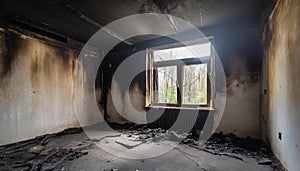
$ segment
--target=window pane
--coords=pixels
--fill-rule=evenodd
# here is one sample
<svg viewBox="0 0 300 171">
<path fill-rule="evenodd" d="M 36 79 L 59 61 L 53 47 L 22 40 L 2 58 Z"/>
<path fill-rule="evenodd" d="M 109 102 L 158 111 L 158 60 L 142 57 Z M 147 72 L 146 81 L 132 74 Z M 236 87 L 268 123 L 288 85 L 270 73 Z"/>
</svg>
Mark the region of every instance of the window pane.
<svg viewBox="0 0 300 171">
<path fill-rule="evenodd" d="M 181 59 L 193 58 L 210 56 L 211 52 L 211 43 L 209 42 L 210 43 L 205 43 L 201 44 L 186 46 L 182 47 L 172 48 L 167 49 L 159 50 L 154 51 L 154 62 Z"/>
<path fill-rule="evenodd" d="M 183 90 L 183 104 L 197 104 L 206 105 L 207 103 L 207 64 L 198 64 L 196 65 L 188 65 L 184 66 Z"/>
<path fill-rule="evenodd" d="M 157 102 L 160 103 L 177 103 L 177 84 L 176 86 L 177 80 L 177 70 L 176 66 L 169 66 L 167 67 L 158 67 L 157 70 L 156 85 L 157 83 Z"/>
</svg>

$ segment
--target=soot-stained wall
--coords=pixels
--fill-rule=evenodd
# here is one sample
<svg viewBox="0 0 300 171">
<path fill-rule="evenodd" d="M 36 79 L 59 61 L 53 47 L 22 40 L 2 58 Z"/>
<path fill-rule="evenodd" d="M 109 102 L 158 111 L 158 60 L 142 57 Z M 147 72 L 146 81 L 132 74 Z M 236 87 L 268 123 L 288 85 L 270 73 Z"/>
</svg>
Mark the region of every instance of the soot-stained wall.
<svg viewBox="0 0 300 171">
<path fill-rule="evenodd" d="M 263 137 L 271 146 L 273 152 L 287 169 L 293 171 L 300 170 L 299 157 L 300 159 L 300 110 L 299 106 L 300 100 L 300 79 L 299 75 L 300 71 L 300 31 L 300 1 L 296 0 L 279 0 L 273 12 L 269 18 L 269 23 L 265 35 L 265 40 L 268 45 L 263 62 L 263 73 L 262 90 L 263 94 L 262 103 L 262 132 Z"/>
<path fill-rule="evenodd" d="M 260 42 L 260 32 L 258 29 L 250 30 L 228 34 L 224 36 L 220 35 L 216 37 L 216 49 L 223 63 L 226 75 L 227 92 L 227 96 L 225 110 L 222 119 L 218 128 L 218 131 L 235 133 L 240 136 L 249 136 L 258 137 L 260 134 L 260 125 L 259 121 L 260 107 L 260 73 L 262 54 L 262 48 Z"/>
<path fill-rule="evenodd" d="M 81 126 L 77 120 L 74 109 L 73 102 L 73 78 L 75 65 L 77 65 L 77 60 L 78 52 L 70 49 L 51 45 L 49 43 L 23 35 L 14 31 L 0 29 L 0 107 L 1 111 L 0 116 L 0 144 L 6 144 L 31 138 L 48 133 L 56 132 L 68 128 Z M 92 123 L 95 119 L 81 113 L 79 117 L 85 118 L 84 126 Z"/>
<path fill-rule="evenodd" d="M 260 75 L 262 55 L 262 48 L 260 42 L 261 33 L 257 26 L 247 25 L 239 25 L 235 27 L 222 27 L 206 28 L 206 36 L 214 36 L 215 48 L 222 62 L 226 74 L 227 88 L 227 100 L 223 117 L 217 131 L 228 132 L 234 133 L 240 136 L 249 136 L 258 137 L 260 134 L 259 116 L 260 110 Z M 163 45 L 167 43 L 173 43 L 163 38 L 147 41 L 136 45 L 136 47 L 121 48 L 111 53 L 107 56 L 104 72 L 106 74 L 109 89 L 107 99 L 107 113 L 109 122 L 124 123 L 128 122 L 125 118 L 133 119 L 142 123 L 147 121 L 147 116 L 135 114 L 129 109 L 127 104 L 131 101 L 134 108 L 139 111 L 145 111 L 146 79 L 146 72 L 140 73 L 132 82 L 129 90 L 122 90 L 118 84 L 121 80 L 112 81 L 111 78 L 115 71 L 123 61 L 133 54 L 148 47 Z M 136 59 L 128 70 L 134 69 L 134 67 L 141 66 L 146 67 L 146 55 L 145 54 L 139 54 L 139 58 Z M 118 96 L 114 102 L 111 94 L 112 90 Z M 117 111 L 115 105 L 122 106 L 121 111 Z"/>
</svg>

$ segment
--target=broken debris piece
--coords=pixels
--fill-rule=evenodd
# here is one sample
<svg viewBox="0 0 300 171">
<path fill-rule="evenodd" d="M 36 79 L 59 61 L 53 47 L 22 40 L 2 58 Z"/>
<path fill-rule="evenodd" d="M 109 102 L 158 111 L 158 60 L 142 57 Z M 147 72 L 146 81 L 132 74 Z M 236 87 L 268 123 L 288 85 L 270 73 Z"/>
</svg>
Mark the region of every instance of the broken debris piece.
<svg viewBox="0 0 300 171">
<path fill-rule="evenodd" d="M 260 165 L 272 165 L 272 161 L 269 159 L 262 159 L 264 160 L 261 160 L 257 163 Z"/>
<path fill-rule="evenodd" d="M 41 145 L 37 145 L 32 147 L 28 150 L 28 152 L 33 153 L 39 154 L 39 153 L 45 149 L 45 147 Z"/>
</svg>

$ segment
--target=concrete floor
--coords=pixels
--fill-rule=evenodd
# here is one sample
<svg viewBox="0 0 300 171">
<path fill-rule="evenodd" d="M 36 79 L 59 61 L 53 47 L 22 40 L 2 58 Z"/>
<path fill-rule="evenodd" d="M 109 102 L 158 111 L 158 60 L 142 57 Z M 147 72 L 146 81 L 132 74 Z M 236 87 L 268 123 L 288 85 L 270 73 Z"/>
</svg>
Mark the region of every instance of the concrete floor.
<svg viewBox="0 0 300 171">
<path fill-rule="evenodd" d="M 231 157 L 214 155 L 188 146 L 183 144 L 177 146 L 177 147 L 162 155 L 146 159 L 126 159 L 114 156 L 98 147 L 96 141 L 93 146 L 89 149 L 89 153 L 86 155 L 73 161 L 67 161 L 60 167 L 66 170 L 82 170 L 109 171 L 113 170 L 136 171 L 175 171 L 173 170 L 180 171 L 193 170 L 197 171 L 202 170 L 207 170 L 211 171 L 218 170 L 222 171 L 227 170 L 239 170 L 243 171 L 247 170 L 252 171 L 264 171 L 274 170 L 268 165 L 259 165 L 256 159 L 246 156 L 241 156 L 245 161 L 241 161 Z M 83 133 L 70 135 L 52 140 L 50 144 L 59 144 L 63 147 L 70 147 L 81 143 L 87 139 L 87 136 Z"/>
<path fill-rule="evenodd" d="M 282 170 L 280 169 L 275 169 L 270 165 L 262 165 L 258 164 L 257 158 L 248 155 L 234 154 L 239 158 L 223 155 L 218 155 L 194 148 L 186 144 L 177 144 L 168 140 L 160 141 L 144 141 L 145 143 L 134 146 L 135 141 L 131 144 L 123 138 L 131 137 L 131 133 L 127 133 L 123 131 L 118 133 L 118 136 L 108 136 L 111 135 L 116 135 L 116 132 L 105 131 L 105 133 L 100 133 L 99 130 L 94 130 L 102 135 L 106 135 L 106 137 L 101 139 L 92 139 L 83 132 L 64 135 L 54 136 L 43 146 L 43 150 L 45 151 L 59 147 L 62 149 L 72 149 L 75 151 L 77 148 L 86 147 L 84 154 L 74 158 L 67 158 L 57 165 L 54 170 L 68 170 L 111 171 L 175 171 L 183 171 L 192 170 L 199 171 L 203 170 L 211 171 L 218 170 L 222 171 L 226 170 L 257 171 Z M 23 155 L 24 159 L 25 153 L 41 145 L 32 144 L 24 147 L 24 152 L 20 153 L 18 157 L 9 157 L 9 160 L 16 160 L 11 163 L 20 165 L 11 169 L 6 169 L 0 165 L 0 170 L 30 170 L 30 168 L 22 169 L 20 166 L 26 166 L 22 163 L 28 163 L 28 160 L 21 161 Z M 138 154 L 149 154 L 154 151 L 157 156 L 149 158 L 142 156 L 138 159 L 129 159 L 118 157 L 104 150 L 103 147 L 115 150 L 107 150 L 111 152 L 117 151 L 119 156 L 126 154 L 133 154 L 127 151 L 134 151 Z M 169 148 L 166 153 L 159 155 L 159 150 L 157 153 L 155 150 L 159 149 L 162 151 Z M 121 142 L 125 144 L 134 145 L 131 147 L 125 147 L 115 142 Z M 44 170 L 41 163 L 40 167 L 32 170 Z M 38 151 L 36 157 L 40 157 L 43 151 Z M 56 158 L 53 163 L 60 161 L 61 158 Z M 30 163 L 36 163 L 36 161 L 43 160 L 44 157 Z M 8 152 L 2 152 L 2 158 Z M 160 148 L 155 149 L 155 146 L 159 146 Z M 8 148 L 10 147 L 2 147 L 2 149 Z M 100 144 L 102 148 L 99 147 Z"/>
<path fill-rule="evenodd" d="M 227 157 L 223 157 L 217 156 L 182 145 L 180 145 L 176 148 L 160 156 L 148 159 L 135 159 L 137 160 L 119 158 L 108 153 L 96 146 L 89 150 L 88 155 L 82 157 L 74 161 L 69 161 L 65 163 L 64 168 L 67 170 L 93 170 L 97 171 L 101 170 L 109 171 L 115 169 L 123 170 L 128 171 L 169 171 L 182 171 L 193 170 L 197 171 L 202 170 L 218 170 L 222 171 L 227 170 L 239 170 L 243 171 L 247 170 L 251 171 L 256 170 L 273 170 L 268 166 L 264 166 L 258 165 L 255 159 L 247 158 L 245 163 L 241 161 Z M 80 142 L 84 136 L 82 134 L 78 135 L 70 136 L 67 139 Z M 64 140 L 60 140 L 60 142 L 68 144 L 65 138 Z"/>
</svg>

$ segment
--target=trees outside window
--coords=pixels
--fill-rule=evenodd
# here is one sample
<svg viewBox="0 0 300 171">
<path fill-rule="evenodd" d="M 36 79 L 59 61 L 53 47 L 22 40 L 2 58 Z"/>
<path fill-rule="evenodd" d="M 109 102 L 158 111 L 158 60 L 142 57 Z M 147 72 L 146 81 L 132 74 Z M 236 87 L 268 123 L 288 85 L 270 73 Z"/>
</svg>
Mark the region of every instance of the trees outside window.
<svg viewBox="0 0 300 171">
<path fill-rule="evenodd" d="M 211 42 L 207 42 L 203 43 L 195 44 L 188 46 L 181 47 L 163 48 L 159 47 L 148 50 L 148 66 L 150 70 L 147 75 L 147 88 L 149 91 L 148 95 L 150 96 L 149 105 L 161 106 L 173 106 L 177 107 L 184 106 L 191 107 L 195 106 L 202 107 L 200 106 L 210 107 L 211 92 L 210 75 L 213 74 L 212 68 L 213 64 L 213 59 L 211 53 Z"/>
</svg>

